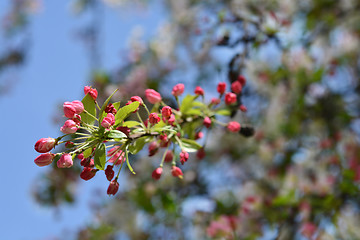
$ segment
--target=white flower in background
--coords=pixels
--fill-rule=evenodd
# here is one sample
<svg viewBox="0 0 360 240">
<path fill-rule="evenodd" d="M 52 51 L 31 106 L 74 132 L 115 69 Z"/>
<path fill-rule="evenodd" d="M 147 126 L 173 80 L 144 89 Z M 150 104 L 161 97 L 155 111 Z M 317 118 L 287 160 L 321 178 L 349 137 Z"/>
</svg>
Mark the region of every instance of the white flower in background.
<svg viewBox="0 0 360 240">
<path fill-rule="evenodd" d="M 160 59 L 169 59 L 174 52 L 174 50 L 176 42 L 177 35 L 176 28 L 170 24 L 168 23 L 163 23 L 159 28 L 156 35 L 156 38 L 153 39 L 150 44 L 151 49 L 155 52 Z"/>
</svg>

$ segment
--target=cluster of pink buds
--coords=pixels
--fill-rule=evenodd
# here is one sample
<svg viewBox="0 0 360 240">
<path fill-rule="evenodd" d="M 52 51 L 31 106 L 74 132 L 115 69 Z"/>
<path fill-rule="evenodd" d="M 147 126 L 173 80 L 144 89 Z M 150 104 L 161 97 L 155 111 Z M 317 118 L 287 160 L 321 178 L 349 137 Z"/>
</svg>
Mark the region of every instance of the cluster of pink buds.
<svg viewBox="0 0 360 240">
<path fill-rule="evenodd" d="M 64 102 L 63 107 L 64 115 L 67 119 L 60 129 L 65 135 L 55 138 L 42 138 L 35 143 L 35 150 L 42 154 L 33 161 L 39 166 L 45 166 L 55 162 L 58 168 L 69 168 L 76 164 L 76 158 L 83 168 L 80 174 L 80 178 L 87 181 L 95 177 L 99 171 L 104 171 L 105 178 L 110 182 L 107 191 L 108 195 L 114 195 L 118 192 L 119 186 L 118 177 L 123 165 L 127 165 L 128 169 L 135 174 L 130 162 L 129 156 L 134 155 L 144 148 L 145 144 L 148 143 L 149 156 L 155 156 L 162 151 L 162 157 L 160 163 L 151 174 L 153 179 L 158 180 L 162 177 L 164 163 L 171 163 L 171 175 L 178 178 L 183 178 L 183 171 L 178 167 L 178 162 L 182 165 L 189 161 L 191 152 L 196 152 L 197 159 L 203 159 L 206 154 L 203 146 L 196 141 L 204 138 L 203 128 L 209 129 L 218 125 L 225 127 L 232 132 L 239 132 L 241 127 L 238 122 L 232 121 L 226 124 L 217 120 L 217 115 L 229 115 L 224 113 L 229 111 L 228 105 L 236 103 L 237 97 L 245 83 L 245 79 L 239 77 L 238 83 L 231 85 L 232 92 L 226 92 L 226 83 L 219 83 L 217 87 L 220 97 L 212 100 L 209 104 L 205 104 L 205 91 L 199 86 L 195 87 L 194 94 L 183 96 L 185 91 L 185 85 L 181 83 L 175 85 L 170 93 L 176 98 L 178 106 L 174 109 L 163 102 L 161 94 L 152 89 L 147 89 L 144 94 L 148 103 L 153 104 L 151 112 L 141 97 L 133 95 L 126 104 L 121 107 L 120 102 L 109 103 L 115 92 L 100 107 L 97 101 L 98 90 L 88 86 L 84 88 L 85 97 L 80 101 Z M 56 146 L 63 143 L 65 147 L 65 152 L 55 154 L 50 152 Z M 224 95 L 224 105 L 218 107 Z M 139 112 L 146 112 L 148 116 L 141 116 Z M 127 119 L 132 114 L 132 120 Z M 141 107 L 145 111 L 138 111 Z M 187 129 L 194 129 L 194 132 Z"/>
</svg>

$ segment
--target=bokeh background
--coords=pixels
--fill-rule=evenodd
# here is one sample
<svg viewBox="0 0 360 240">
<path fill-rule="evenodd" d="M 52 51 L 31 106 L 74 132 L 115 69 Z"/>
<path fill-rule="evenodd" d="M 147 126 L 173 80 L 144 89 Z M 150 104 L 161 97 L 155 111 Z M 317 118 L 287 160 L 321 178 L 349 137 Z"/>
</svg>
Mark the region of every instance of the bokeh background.
<svg viewBox="0 0 360 240">
<path fill-rule="evenodd" d="M 360 239 L 359 216 L 360 149 L 359 144 L 360 123 L 359 72 L 360 0 L 271 1 L 254 0 L 198 1 L 183 0 L 155 1 L 95 0 L 48 1 L 30 0 L 2 0 L 0 4 L 0 60 L 1 158 L 3 168 L 0 179 L 3 192 L 0 199 L 0 239 L 290 239 Z M 206 158 L 200 159 L 192 154 L 188 165 L 183 167 L 185 175 L 183 182 L 172 178 L 168 169 L 160 181 L 151 180 L 151 173 L 158 163 L 160 156 L 149 158 L 145 150 L 134 157 L 136 176 L 122 171 L 120 182 L 120 193 L 113 198 L 106 195 L 108 183 L 101 173 L 87 183 L 78 178 L 80 168 L 79 163 L 68 171 L 59 170 L 54 166 L 39 168 L 32 162 L 38 155 L 34 150 L 35 141 L 43 137 L 56 137 L 64 120 L 61 107 L 64 101 L 82 100 L 84 85 L 92 85 L 98 89 L 100 102 L 118 88 L 117 99 L 125 99 L 133 95 L 143 96 L 146 88 L 155 88 L 172 104 L 170 90 L 175 83 L 183 82 L 189 94 L 198 85 L 204 87 L 208 101 L 216 95 L 216 84 L 221 81 L 231 84 L 240 74 L 246 77 L 247 83 L 239 99 L 249 110 L 245 113 L 233 109 L 232 119 L 241 122 L 243 128 L 239 134 L 229 134 L 220 127 L 213 127 L 199 143 L 206 144 Z"/>
</svg>

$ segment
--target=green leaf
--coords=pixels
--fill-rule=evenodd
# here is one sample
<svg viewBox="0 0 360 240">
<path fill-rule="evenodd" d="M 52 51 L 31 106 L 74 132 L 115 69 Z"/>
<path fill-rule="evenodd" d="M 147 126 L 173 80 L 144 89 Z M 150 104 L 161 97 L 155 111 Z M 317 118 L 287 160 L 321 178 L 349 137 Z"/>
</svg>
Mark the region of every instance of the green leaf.
<svg viewBox="0 0 360 240">
<path fill-rule="evenodd" d="M 90 147 L 88 148 L 83 152 L 84 158 L 86 158 L 90 157 L 91 153 L 92 155 L 92 149 L 94 148 Z"/>
<path fill-rule="evenodd" d="M 105 114 L 103 114 L 109 102 L 112 97 L 116 92 L 119 89 L 116 89 L 106 100 L 103 104 L 100 111 L 99 116 L 99 122 L 100 124 L 103 118 L 104 118 Z"/>
<path fill-rule="evenodd" d="M 104 143 L 102 143 L 98 145 L 95 150 L 94 159 L 95 167 L 100 170 L 104 170 L 106 161 L 106 147 Z"/>
<path fill-rule="evenodd" d="M 114 108 L 117 110 L 120 108 L 120 101 L 118 102 L 113 103 Z"/>
<path fill-rule="evenodd" d="M 272 201 L 272 205 L 275 206 L 286 206 L 293 205 L 297 202 L 296 197 L 295 190 L 291 190 L 288 194 L 284 195 L 280 195 L 278 196 Z"/>
<path fill-rule="evenodd" d="M 195 116 L 201 115 L 203 111 L 201 109 L 197 108 L 193 108 L 189 109 L 186 113 L 186 114 L 191 115 L 197 115 Z"/>
<path fill-rule="evenodd" d="M 217 115 L 230 116 L 231 115 L 231 111 L 228 109 L 222 109 L 216 112 Z"/>
<path fill-rule="evenodd" d="M 125 126 L 129 128 L 140 125 L 140 122 L 134 121 L 128 121 L 124 122 L 123 126 Z"/>
<path fill-rule="evenodd" d="M 96 117 L 96 107 L 94 99 L 88 94 L 82 99 L 82 102 L 84 106 L 84 109 L 89 113 L 84 112 L 80 114 L 81 118 L 81 120 L 87 124 L 91 125 L 95 122 L 94 118 L 89 115 L 90 114 L 95 117 Z"/>
<path fill-rule="evenodd" d="M 144 145 L 148 142 L 150 142 L 151 138 L 152 137 L 143 137 L 139 138 L 133 141 L 131 145 L 130 144 L 128 148 L 131 154 L 136 154 L 143 149 Z"/>
<path fill-rule="evenodd" d="M 107 137 L 110 138 L 114 139 L 113 138 L 117 139 L 126 138 L 127 138 L 126 134 L 125 134 L 122 132 L 118 130 L 111 130 L 107 133 Z"/>
<path fill-rule="evenodd" d="M 187 152 L 195 152 L 201 148 L 203 147 L 194 140 L 188 139 L 183 138 L 182 140 L 181 138 L 181 146 L 182 150 L 183 150 Z"/>
<path fill-rule="evenodd" d="M 185 96 L 182 102 L 180 107 L 180 111 L 184 114 L 186 114 L 187 111 L 192 108 L 194 100 L 198 97 L 197 96 L 193 96 L 188 94 L 188 95 Z"/>
<path fill-rule="evenodd" d="M 140 103 L 137 101 L 134 102 L 119 109 L 115 116 L 115 126 L 116 126 L 122 122 L 122 121 L 126 119 L 129 114 L 133 112 L 138 108 Z"/>
</svg>

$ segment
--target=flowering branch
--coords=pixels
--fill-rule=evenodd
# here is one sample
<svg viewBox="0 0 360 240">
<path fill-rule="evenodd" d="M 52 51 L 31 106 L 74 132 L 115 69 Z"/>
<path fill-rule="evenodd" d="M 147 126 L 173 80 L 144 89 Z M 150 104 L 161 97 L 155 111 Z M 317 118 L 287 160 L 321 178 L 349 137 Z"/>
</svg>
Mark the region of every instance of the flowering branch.
<svg viewBox="0 0 360 240">
<path fill-rule="evenodd" d="M 199 86 L 194 90 L 195 95 L 187 95 L 181 99 L 185 86 L 181 83 L 174 86 L 172 94 L 177 100 L 179 109 L 175 110 L 163 102 L 160 94 L 152 89 L 146 89 L 145 95 L 149 103 L 154 104 L 151 113 L 140 96 L 134 96 L 124 105 L 120 107 L 120 102 L 110 103 L 111 98 L 116 91 L 104 102 L 101 109 L 97 102 L 97 90 L 87 86 L 84 89 L 85 96 L 82 101 L 65 102 L 63 105 L 64 115 L 68 118 L 60 129 L 66 135 L 56 138 L 43 138 L 36 142 L 35 150 L 42 154 L 33 161 L 39 166 L 46 166 L 56 161 L 58 168 L 68 168 L 73 166 L 73 162 L 76 156 L 80 161 L 80 165 L 84 167 L 79 176 L 84 180 L 89 180 L 95 176 L 97 172 L 103 170 L 110 183 L 107 190 L 108 194 L 115 195 L 119 189 L 118 177 L 125 161 L 129 171 L 135 174 L 130 162 L 129 154 L 135 155 L 144 148 L 145 144 L 149 143 L 148 148 L 149 156 L 155 155 L 161 147 L 166 149 L 159 165 L 152 173 L 152 177 L 156 180 L 160 179 L 163 171 L 163 163 L 172 162 L 172 176 L 182 178 L 183 173 L 176 163 L 175 151 L 180 150 L 178 161 L 183 165 L 189 159 L 189 152 L 197 152 L 197 156 L 202 159 L 205 155 L 204 147 L 195 141 L 203 136 L 201 128 L 211 128 L 215 124 L 225 127 L 232 132 L 240 132 L 241 128 L 240 123 L 233 121 L 226 123 L 219 122 L 216 118 L 217 115 L 230 115 L 231 110 L 237 103 L 237 98 L 246 82 L 241 75 L 231 86 L 232 92 L 226 92 L 226 83 L 219 83 L 217 87 L 219 98 L 213 98 L 209 104 L 204 103 L 204 90 Z M 49 153 L 54 147 L 65 142 L 66 151 L 58 154 Z M 141 107 L 145 108 L 147 115 L 146 119 L 142 119 L 138 111 Z M 126 119 L 132 114 L 136 114 L 138 121 Z M 114 167 L 119 167 L 115 178 Z M 197 101 L 198 96 L 202 96 L 202 101 Z M 225 104 L 220 105 L 222 97 Z M 240 110 L 244 110 L 245 106 L 241 105 Z M 172 151 L 168 149 L 173 145 Z"/>
</svg>

